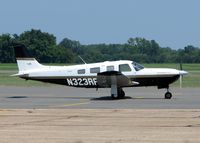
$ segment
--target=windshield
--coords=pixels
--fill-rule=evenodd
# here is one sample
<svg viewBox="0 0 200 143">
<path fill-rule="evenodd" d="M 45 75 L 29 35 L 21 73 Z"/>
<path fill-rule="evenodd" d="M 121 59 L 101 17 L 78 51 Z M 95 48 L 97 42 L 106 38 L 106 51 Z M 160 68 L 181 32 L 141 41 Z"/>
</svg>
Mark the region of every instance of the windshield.
<svg viewBox="0 0 200 143">
<path fill-rule="evenodd" d="M 132 64 L 135 70 L 138 71 L 144 68 L 143 66 L 135 62 L 132 63 Z"/>
</svg>

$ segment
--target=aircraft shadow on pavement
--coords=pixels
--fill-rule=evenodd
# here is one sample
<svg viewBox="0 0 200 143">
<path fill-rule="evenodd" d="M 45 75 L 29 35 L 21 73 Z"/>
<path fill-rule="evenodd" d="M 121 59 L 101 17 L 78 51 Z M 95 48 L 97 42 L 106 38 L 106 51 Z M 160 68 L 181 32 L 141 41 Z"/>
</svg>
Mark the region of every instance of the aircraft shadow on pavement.
<svg viewBox="0 0 200 143">
<path fill-rule="evenodd" d="M 92 98 L 89 100 L 98 101 L 102 101 L 100 100 L 104 101 L 109 100 L 107 101 L 112 100 L 113 100 L 111 96 L 102 96 L 104 97 Z M 132 97 L 126 96 L 126 97 L 118 99 L 115 100 L 123 100 L 128 99 L 132 99 Z"/>
<path fill-rule="evenodd" d="M 131 99 L 136 100 L 161 100 L 165 98 L 160 98 L 156 97 L 158 98 L 154 97 L 150 98 L 151 97 L 143 97 L 145 98 L 141 97 L 134 97 Z"/>
<path fill-rule="evenodd" d="M 29 98 L 26 96 L 9 96 L 11 97 L 6 97 L 9 98 L 17 99 L 20 98 Z"/>
<path fill-rule="evenodd" d="M 118 100 L 124 100 L 128 99 L 137 100 L 162 100 L 165 98 L 160 98 L 156 97 L 158 98 L 154 97 L 150 98 L 151 97 L 134 97 L 126 96 L 126 97 L 119 99 L 115 99 Z M 104 97 L 92 98 L 89 100 L 98 101 L 107 101 L 105 100 L 109 101 L 114 100 L 110 97 L 112 96 L 102 96 Z"/>
<path fill-rule="evenodd" d="M 98 101 L 111 101 L 113 100 L 111 96 L 104 96 L 95 98 L 93 97 L 49 97 L 41 96 L 43 97 L 39 96 L 41 97 L 36 97 L 20 96 L 10 96 L 5 98 L 17 99 L 30 98 L 50 98 L 48 99 L 52 98 L 56 98 L 59 99 L 57 98 L 70 99 L 77 99 L 81 100 L 81 99 L 85 100 Z M 147 97 L 135 97 L 125 96 L 124 98 L 116 99 L 114 100 L 124 100 L 128 99 L 137 100 L 161 100 L 165 98 L 161 98 L 151 97 L 153 98 Z"/>
<path fill-rule="evenodd" d="M 78 100 L 84 99 L 82 100 L 87 99 L 88 100 L 92 98 L 93 97 L 63 97 L 65 96 L 61 97 L 55 97 L 41 96 L 34 96 L 36 97 L 32 96 L 30 97 L 28 96 L 10 96 L 5 98 L 18 99 L 22 98 L 20 99 L 25 98 L 30 98 L 35 99 L 39 98 L 44 99 L 55 99 L 53 98 L 58 99 L 80 99 Z"/>
<path fill-rule="evenodd" d="M 81 97 L 75 96 L 77 97 L 70 96 L 72 97 L 67 96 L 69 97 L 47 97 L 50 98 L 56 98 L 54 99 L 58 98 L 63 99 L 61 98 L 66 99 L 71 99 L 74 100 L 72 99 L 77 100 L 75 99 L 80 100 L 88 100 L 92 98 L 93 97 Z M 46 98 L 45 96 L 44 98 Z"/>
</svg>

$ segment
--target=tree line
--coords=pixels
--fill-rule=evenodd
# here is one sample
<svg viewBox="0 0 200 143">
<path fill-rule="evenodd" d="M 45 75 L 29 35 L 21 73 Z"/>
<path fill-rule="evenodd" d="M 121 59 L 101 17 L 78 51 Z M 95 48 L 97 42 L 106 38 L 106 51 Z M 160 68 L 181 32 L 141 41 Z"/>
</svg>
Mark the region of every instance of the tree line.
<svg viewBox="0 0 200 143">
<path fill-rule="evenodd" d="M 126 43 L 122 44 L 94 44 L 84 45 L 77 41 L 64 38 L 60 43 L 56 44 L 56 37 L 52 34 L 47 33 L 40 30 L 32 29 L 33 30 L 23 32 L 19 35 L 16 34 L 12 35 L 8 34 L 4 34 L 0 35 L 0 63 L 11 63 L 15 62 L 13 47 L 13 43 L 19 43 L 23 44 L 28 47 L 29 53 L 34 57 L 41 63 L 80 63 L 82 62 L 78 56 L 80 56 L 88 63 L 107 61 L 122 60 L 131 60 L 142 63 L 177 63 L 181 62 L 186 63 L 200 63 L 200 48 L 189 45 L 181 49 L 176 50 L 169 47 L 162 47 L 154 40 L 148 40 L 144 38 L 138 38 L 140 37 L 133 38 L 129 38 Z"/>
</svg>

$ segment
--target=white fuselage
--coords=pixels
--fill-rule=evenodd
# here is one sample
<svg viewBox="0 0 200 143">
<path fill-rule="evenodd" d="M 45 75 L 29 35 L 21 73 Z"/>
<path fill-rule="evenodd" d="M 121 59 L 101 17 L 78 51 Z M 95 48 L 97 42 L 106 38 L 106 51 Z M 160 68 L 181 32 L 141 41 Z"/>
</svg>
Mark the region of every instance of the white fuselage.
<svg viewBox="0 0 200 143">
<path fill-rule="evenodd" d="M 174 78 L 174 80 L 182 74 L 184 74 L 184 71 L 180 71 L 175 69 L 161 68 L 144 68 L 136 63 L 132 61 L 125 60 L 121 60 L 119 61 L 108 61 L 99 63 L 89 64 L 85 64 L 69 66 L 48 66 L 38 65 L 32 68 L 28 68 L 24 70 L 20 70 L 18 74 L 17 75 L 23 78 L 28 79 L 37 80 L 46 82 L 50 81 L 52 83 L 57 83 L 59 84 L 58 80 L 61 80 L 62 84 L 70 86 L 87 87 L 96 87 L 97 83 L 97 73 L 100 73 L 108 71 L 118 71 L 132 80 L 136 81 L 139 83 L 137 86 L 149 86 L 153 86 L 157 84 L 156 81 L 161 78 L 164 79 Z M 34 66 L 34 62 L 36 62 L 31 59 L 29 63 L 26 63 L 30 65 L 30 66 Z M 167 81 L 166 85 L 171 83 L 171 81 Z M 18 65 L 23 61 L 18 60 Z M 145 81 L 149 79 L 151 79 L 151 81 Z"/>
</svg>

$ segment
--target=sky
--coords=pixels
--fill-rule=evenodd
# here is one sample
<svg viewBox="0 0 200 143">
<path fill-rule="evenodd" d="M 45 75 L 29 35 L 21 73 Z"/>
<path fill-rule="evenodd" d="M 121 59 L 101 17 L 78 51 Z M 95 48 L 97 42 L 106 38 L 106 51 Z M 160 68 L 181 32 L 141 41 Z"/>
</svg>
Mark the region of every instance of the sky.
<svg viewBox="0 0 200 143">
<path fill-rule="evenodd" d="M 32 29 L 39 29 L 45 32 L 51 33 L 57 37 L 58 44 L 62 39 L 67 38 L 74 40 L 80 41 L 81 44 L 95 44 L 104 43 L 108 44 L 110 43 L 121 44 L 126 43 L 129 38 L 141 37 L 150 40 L 154 40 L 159 43 L 163 47 L 170 47 L 174 49 L 184 48 L 185 46 L 190 45 L 200 47 L 200 0 L 0 0 L 0 34 L 10 33 L 11 34 L 19 34 Z"/>
</svg>

